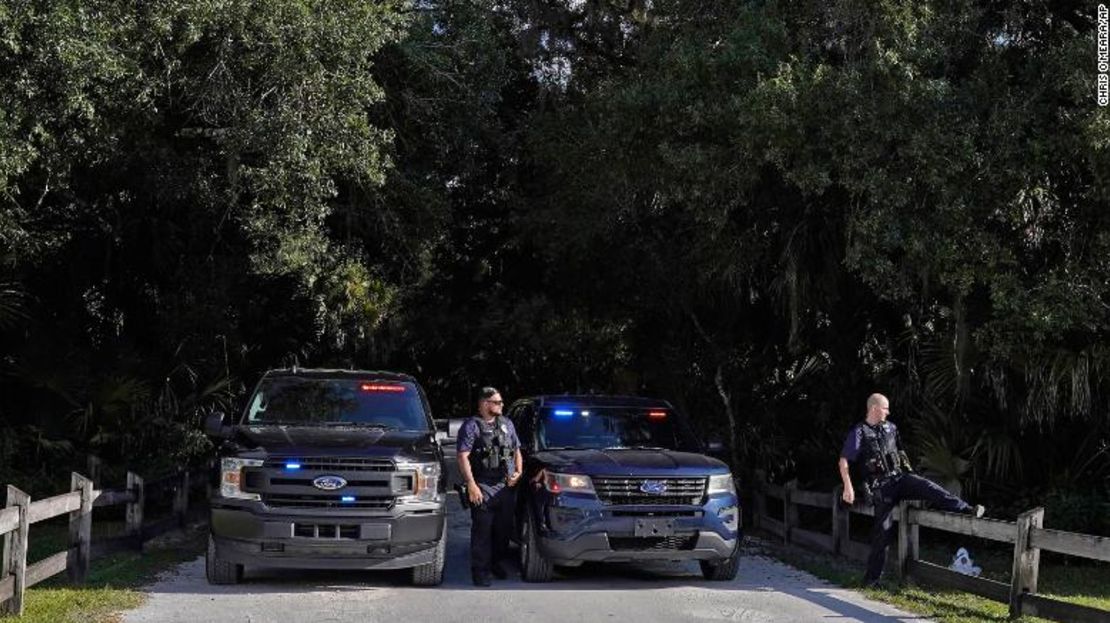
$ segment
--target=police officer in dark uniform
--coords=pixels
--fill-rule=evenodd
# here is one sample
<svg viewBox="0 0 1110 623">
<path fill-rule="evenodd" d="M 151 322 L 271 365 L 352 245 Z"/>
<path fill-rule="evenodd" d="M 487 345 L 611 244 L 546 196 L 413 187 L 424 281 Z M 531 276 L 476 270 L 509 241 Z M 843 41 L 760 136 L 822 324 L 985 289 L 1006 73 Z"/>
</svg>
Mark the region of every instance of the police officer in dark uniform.
<svg viewBox="0 0 1110 623">
<path fill-rule="evenodd" d="M 514 519 L 515 499 L 515 486 L 522 475 L 523 463 L 519 440 L 512 422 L 502 416 L 503 401 L 499 392 L 490 386 L 479 391 L 478 415 L 467 420 L 458 432 L 457 457 L 471 510 L 472 523 L 470 556 L 473 581 L 476 586 L 489 586 L 491 574 L 503 580 L 507 575 L 500 561 L 506 557 Z"/>
<path fill-rule="evenodd" d="M 877 585 L 885 566 L 887 550 L 893 536 L 893 510 L 901 500 L 923 500 L 942 511 L 965 513 L 980 518 L 985 510 L 981 505 L 972 506 L 935 483 L 910 472 L 908 460 L 900 445 L 896 426 L 887 420 L 889 413 L 889 400 L 881 394 L 873 394 L 867 400 L 867 414 L 865 420 L 851 429 L 845 441 L 838 463 L 838 467 L 843 484 L 842 500 L 849 505 L 855 503 L 856 495 L 849 470 L 850 462 L 856 466 L 865 499 L 869 496 L 874 506 L 874 523 L 871 536 L 871 550 L 863 582 L 865 586 Z"/>
</svg>

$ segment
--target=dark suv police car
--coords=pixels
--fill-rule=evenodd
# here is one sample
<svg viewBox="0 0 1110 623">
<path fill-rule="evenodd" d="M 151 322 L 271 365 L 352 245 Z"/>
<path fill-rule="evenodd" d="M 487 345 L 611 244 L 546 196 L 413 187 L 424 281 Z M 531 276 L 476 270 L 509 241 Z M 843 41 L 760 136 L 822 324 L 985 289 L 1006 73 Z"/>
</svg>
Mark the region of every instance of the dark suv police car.
<svg viewBox="0 0 1110 623">
<path fill-rule="evenodd" d="M 221 440 L 217 480 L 212 498 L 206 572 L 209 583 L 232 584 L 242 579 L 244 566 L 344 569 L 411 569 L 413 584 L 434 586 L 442 581 L 446 541 L 444 465 L 428 403 L 421 387 L 410 376 L 383 372 L 295 369 L 270 371 L 259 381 L 237 425 L 227 427 L 216 414 L 206 424 L 207 433 Z"/>
<path fill-rule="evenodd" d="M 551 579 L 554 565 L 576 566 L 585 561 L 698 560 L 704 577 L 711 580 L 732 580 L 737 574 L 741 537 L 740 508 L 733 478 L 724 462 L 704 455 L 702 444 L 693 436 L 683 418 L 665 401 L 631 397 L 575 396 L 540 396 L 515 402 L 508 414 L 517 428 L 525 455 L 525 478 L 520 489 L 518 520 L 522 574 L 526 581 L 545 581 Z"/>
</svg>

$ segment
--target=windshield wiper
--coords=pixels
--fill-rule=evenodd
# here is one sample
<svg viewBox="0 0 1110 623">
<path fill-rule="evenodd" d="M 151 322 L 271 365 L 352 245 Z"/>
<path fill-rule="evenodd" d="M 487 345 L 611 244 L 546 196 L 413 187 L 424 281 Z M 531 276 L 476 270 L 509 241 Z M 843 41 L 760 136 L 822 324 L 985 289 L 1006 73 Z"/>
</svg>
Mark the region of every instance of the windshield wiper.
<svg viewBox="0 0 1110 623">
<path fill-rule="evenodd" d="M 660 447 L 654 446 L 645 446 L 635 445 L 633 446 L 612 446 L 604 448 L 606 450 L 667 450 L 667 448 Z"/>
<path fill-rule="evenodd" d="M 585 447 L 579 446 L 550 446 L 542 449 L 541 451 L 550 451 L 573 450 L 583 450 L 596 449 L 594 448 Z"/>
</svg>

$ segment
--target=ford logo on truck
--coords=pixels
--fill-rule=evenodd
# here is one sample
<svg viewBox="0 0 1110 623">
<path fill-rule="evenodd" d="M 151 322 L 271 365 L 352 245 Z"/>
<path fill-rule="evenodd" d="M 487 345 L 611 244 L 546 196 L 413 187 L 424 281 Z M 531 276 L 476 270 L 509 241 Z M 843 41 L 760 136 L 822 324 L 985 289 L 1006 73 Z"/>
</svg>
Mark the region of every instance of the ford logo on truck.
<svg viewBox="0 0 1110 623">
<path fill-rule="evenodd" d="M 324 491 L 334 491 L 343 488 L 348 484 L 346 479 L 333 475 L 325 475 L 315 478 L 313 481 L 313 486 Z"/>
<path fill-rule="evenodd" d="M 667 491 L 667 487 L 666 483 L 661 481 L 646 480 L 640 484 L 640 490 L 644 493 L 651 495 L 659 495 L 664 493 Z"/>
</svg>

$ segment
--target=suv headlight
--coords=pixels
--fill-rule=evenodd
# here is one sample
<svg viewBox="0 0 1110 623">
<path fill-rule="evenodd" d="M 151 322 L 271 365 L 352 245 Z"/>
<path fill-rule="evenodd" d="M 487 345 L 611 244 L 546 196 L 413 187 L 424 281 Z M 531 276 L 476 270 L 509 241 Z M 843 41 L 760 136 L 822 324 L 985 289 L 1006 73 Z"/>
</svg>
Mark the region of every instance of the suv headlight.
<svg viewBox="0 0 1110 623">
<path fill-rule="evenodd" d="M 422 501 L 437 501 L 441 499 L 438 489 L 439 480 L 441 476 L 441 468 L 439 462 L 429 463 L 410 463 L 401 467 L 406 470 L 413 469 L 413 494 L 407 497 L 411 500 Z"/>
<path fill-rule="evenodd" d="M 551 472 L 546 472 L 544 479 L 545 486 L 549 492 L 554 493 L 570 492 L 581 493 L 595 493 L 592 481 L 589 476 L 573 474 L 563 474 Z"/>
<path fill-rule="evenodd" d="M 246 467 L 261 467 L 265 461 L 258 459 L 248 459 L 232 457 L 221 458 L 221 467 L 220 496 L 227 498 L 260 501 L 260 494 L 244 493 L 241 488 L 242 480 L 242 470 Z"/>
<path fill-rule="evenodd" d="M 736 494 L 735 482 L 731 473 L 715 475 L 710 476 L 708 484 L 707 494 L 726 493 Z"/>
</svg>

